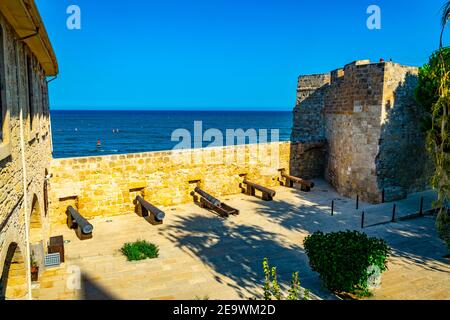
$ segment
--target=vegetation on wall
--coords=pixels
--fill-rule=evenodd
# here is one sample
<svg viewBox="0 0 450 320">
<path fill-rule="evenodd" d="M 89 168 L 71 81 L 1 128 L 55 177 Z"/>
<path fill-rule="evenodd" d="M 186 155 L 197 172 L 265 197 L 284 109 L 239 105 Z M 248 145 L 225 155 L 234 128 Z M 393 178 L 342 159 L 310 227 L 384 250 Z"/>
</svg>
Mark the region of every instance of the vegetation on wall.
<svg viewBox="0 0 450 320">
<path fill-rule="evenodd" d="M 435 167 L 435 172 L 431 182 L 433 187 L 438 191 L 438 197 L 437 204 L 440 209 L 437 219 L 436 224 L 437 229 L 441 238 L 450 246 L 450 231 L 449 208 L 448 203 L 450 195 L 450 183 L 449 179 L 450 167 L 450 131 L 449 114 L 450 110 L 449 79 L 450 47 L 443 47 L 443 36 L 450 14 L 450 1 L 443 7 L 442 28 L 439 50 L 432 54 L 428 63 L 420 69 L 419 76 L 419 83 L 416 93 L 416 99 L 423 106 L 425 113 L 423 124 L 423 128 L 426 133 L 427 141 L 427 147 L 434 161 Z"/>
<path fill-rule="evenodd" d="M 369 287 L 371 286 L 370 280 L 374 277 L 378 276 L 387 269 L 386 263 L 390 249 L 384 240 L 376 238 L 369 238 L 366 234 L 354 231 L 348 231 L 325 234 L 319 231 L 308 237 L 304 240 L 305 251 L 308 257 L 311 269 L 319 273 L 322 280 L 327 288 L 336 293 L 349 293 L 364 296 L 370 295 Z"/>
</svg>

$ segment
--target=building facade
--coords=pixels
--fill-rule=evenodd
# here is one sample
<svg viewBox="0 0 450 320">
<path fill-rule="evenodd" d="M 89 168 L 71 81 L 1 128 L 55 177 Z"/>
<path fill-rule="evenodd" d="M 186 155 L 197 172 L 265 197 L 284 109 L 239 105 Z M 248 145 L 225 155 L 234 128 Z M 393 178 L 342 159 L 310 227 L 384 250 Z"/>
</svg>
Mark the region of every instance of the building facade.
<svg viewBox="0 0 450 320">
<path fill-rule="evenodd" d="M 363 200 L 374 203 L 405 198 L 408 193 L 421 191 L 427 188 L 432 172 L 432 163 L 426 151 L 424 136 L 420 128 L 422 113 L 414 98 L 414 90 L 417 84 L 418 69 L 390 62 L 371 63 L 367 60 L 360 60 L 327 74 L 299 76 L 297 102 L 294 112 L 294 125 L 292 133 L 292 172 L 308 178 L 324 177 L 343 195 L 350 197 L 360 196 Z"/>
<path fill-rule="evenodd" d="M 32 297 L 30 270 L 31 256 L 39 265 L 43 263 L 43 257 L 49 237 L 47 186 L 47 178 L 51 157 L 51 139 L 47 77 L 56 76 L 58 72 L 57 61 L 38 11 L 33 0 L 1 0 L 0 5 L 0 103 L 1 109 L 0 122 L 0 299 L 28 299 Z"/>
</svg>

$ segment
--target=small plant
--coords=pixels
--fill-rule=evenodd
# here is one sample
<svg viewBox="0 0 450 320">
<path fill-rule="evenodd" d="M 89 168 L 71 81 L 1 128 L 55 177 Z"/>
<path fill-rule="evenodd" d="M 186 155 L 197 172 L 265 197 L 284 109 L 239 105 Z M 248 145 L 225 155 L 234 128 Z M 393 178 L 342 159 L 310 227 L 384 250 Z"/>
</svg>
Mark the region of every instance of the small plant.
<svg viewBox="0 0 450 320">
<path fill-rule="evenodd" d="M 140 240 L 133 243 L 127 243 L 121 248 L 121 252 L 127 257 L 128 261 L 136 261 L 148 259 L 153 259 L 159 257 L 159 248 L 155 245 L 144 240 Z"/>
<path fill-rule="evenodd" d="M 30 265 L 32 269 L 34 268 L 38 268 L 38 264 L 36 260 L 35 255 L 36 254 L 32 253 L 30 259 Z"/>
<path fill-rule="evenodd" d="M 209 296 L 206 295 L 202 297 L 198 296 L 196 296 L 195 300 L 198 301 L 206 301 L 210 300 Z"/>
<path fill-rule="evenodd" d="M 355 294 L 361 297 L 370 295 L 369 289 L 372 283 L 376 283 L 379 275 L 387 269 L 387 258 L 390 252 L 390 249 L 384 240 L 376 238 L 369 238 L 366 234 L 354 231 L 348 231 L 325 234 L 321 232 L 317 232 L 305 239 L 304 245 L 312 270 L 318 272 L 326 287 L 330 290 L 337 293 L 346 293 Z"/>
<path fill-rule="evenodd" d="M 36 254 L 32 253 L 30 259 L 30 265 L 31 281 L 33 282 L 37 282 L 39 277 L 39 265 L 37 261 L 36 260 L 35 255 Z"/>
<path fill-rule="evenodd" d="M 278 282 L 277 272 L 277 268 L 275 267 L 270 268 L 269 263 L 267 257 L 263 261 L 263 269 L 265 277 L 264 286 L 264 300 L 272 300 L 273 298 L 277 300 L 283 300 L 283 296 L 281 292 L 280 286 Z M 301 289 L 299 277 L 299 273 L 293 273 L 291 284 L 288 297 L 284 300 L 309 300 L 309 291 L 304 289 L 303 297 L 301 297 Z"/>
<path fill-rule="evenodd" d="M 291 286 L 289 290 L 288 300 L 299 300 L 300 298 L 300 287 L 299 274 L 298 272 L 294 272 L 292 276 Z"/>
</svg>

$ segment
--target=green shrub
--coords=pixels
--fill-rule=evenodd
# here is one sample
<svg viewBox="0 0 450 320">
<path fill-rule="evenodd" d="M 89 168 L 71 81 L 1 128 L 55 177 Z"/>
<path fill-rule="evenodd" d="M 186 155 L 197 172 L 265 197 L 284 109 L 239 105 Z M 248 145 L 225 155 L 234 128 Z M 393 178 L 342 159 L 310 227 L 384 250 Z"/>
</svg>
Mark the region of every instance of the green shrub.
<svg viewBox="0 0 450 320">
<path fill-rule="evenodd" d="M 366 234 L 352 231 L 325 234 L 319 231 L 308 237 L 304 240 L 304 246 L 312 269 L 320 274 L 320 276 L 326 287 L 330 290 L 337 293 L 349 293 L 364 296 L 370 295 L 368 280 L 378 272 L 381 273 L 387 269 L 386 262 L 390 249 L 384 240 L 375 238 L 369 238 Z"/>
<path fill-rule="evenodd" d="M 136 261 L 148 259 L 153 259 L 159 257 L 159 248 L 155 245 L 146 241 L 142 240 L 141 241 L 137 241 L 133 243 L 127 243 L 121 248 L 121 252 L 127 257 L 128 261 Z"/>
</svg>

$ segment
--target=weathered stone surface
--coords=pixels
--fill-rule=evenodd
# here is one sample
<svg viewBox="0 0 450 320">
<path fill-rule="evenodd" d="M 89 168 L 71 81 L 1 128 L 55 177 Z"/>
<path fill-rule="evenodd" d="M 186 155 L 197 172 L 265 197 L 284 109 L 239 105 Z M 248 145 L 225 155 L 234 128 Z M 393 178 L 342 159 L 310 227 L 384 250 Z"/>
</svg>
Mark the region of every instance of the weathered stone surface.
<svg viewBox="0 0 450 320">
<path fill-rule="evenodd" d="M 191 191 L 199 184 L 202 189 L 219 198 L 228 195 L 242 192 L 241 185 L 245 175 L 250 180 L 268 187 L 279 186 L 280 169 L 290 170 L 290 142 L 264 144 L 179 151 L 155 152 L 129 155 L 65 159 L 53 159 L 51 167 L 52 176 L 49 193 L 51 218 L 52 223 L 61 224 L 65 222 L 67 205 L 75 204 L 83 215 L 89 219 L 99 216 L 119 215 L 134 210 L 133 201 L 137 195 L 144 195 L 146 200 L 157 206 L 171 206 L 192 201 Z"/>
<path fill-rule="evenodd" d="M 382 190 L 385 189 L 385 199 L 395 199 L 403 197 L 408 193 L 426 189 L 433 168 L 424 146 L 424 137 L 420 130 L 420 121 L 421 113 L 414 100 L 413 94 L 417 79 L 417 68 L 403 66 L 392 62 L 378 63 L 362 60 L 347 65 L 342 69 L 334 70 L 331 74 L 304 76 L 300 77 L 299 82 L 297 105 L 294 111 L 294 121 L 292 140 L 297 143 L 321 143 L 325 139 L 327 148 L 308 155 L 294 148 L 292 172 L 302 172 L 306 175 L 324 176 L 341 194 L 352 197 L 359 194 L 362 199 L 375 203 L 381 201 Z M 322 165 L 324 169 L 322 173 L 318 172 Z"/>
<path fill-rule="evenodd" d="M 318 140 L 320 141 L 302 142 L 291 142 L 291 174 L 304 179 L 311 179 L 323 176 L 323 174 L 326 162 L 327 148 L 327 144 L 326 140 Z"/>
<path fill-rule="evenodd" d="M 5 87 L 6 117 L 3 124 L 3 140 L 0 141 L 0 197 L 0 297 L 6 293 L 7 298 L 24 298 L 27 291 L 23 286 L 27 284 L 27 278 L 29 274 L 29 264 L 26 221 L 29 221 L 29 240 L 40 242 L 42 247 L 46 247 L 45 243 L 49 236 L 49 226 L 47 222 L 44 201 L 44 185 L 45 171 L 49 168 L 51 155 L 51 145 L 48 103 L 48 89 L 44 71 L 34 55 L 30 51 L 25 42 L 18 41 L 19 36 L 0 13 L 0 25 L 3 31 L 4 55 L 5 70 L 4 75 Z M 5 281 L 8 275 L 4 264 L 11 264 L 7 257 L 9 251 L 17 246 L 15 258 L 20 260 L 24 270 L 22 279 L 14 278 L 10 268 L 8 286 L 1 291 L 1 283 Z M 28 82 L 26 64 L 28 56 L 30 63 L 32 92 L 31 96 L 34 113 L 32 127 L 30 122 Z M 14 287 L 14 282 L 22 284 L 19 288 Z"/>
</svg>

